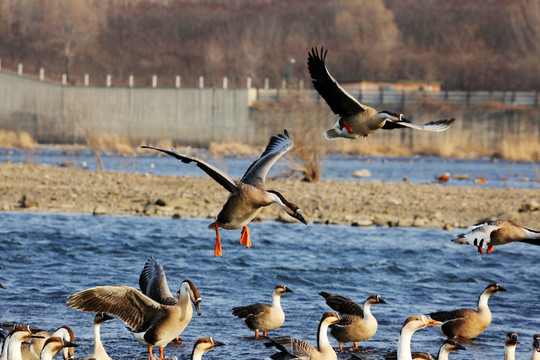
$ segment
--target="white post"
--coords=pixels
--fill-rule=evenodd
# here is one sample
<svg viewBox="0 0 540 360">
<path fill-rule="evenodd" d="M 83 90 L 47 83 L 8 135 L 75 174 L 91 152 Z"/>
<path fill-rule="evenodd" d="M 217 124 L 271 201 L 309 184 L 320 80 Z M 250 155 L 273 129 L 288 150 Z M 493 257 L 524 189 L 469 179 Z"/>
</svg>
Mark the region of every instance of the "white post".
<svg viewBox="0 0 540 360">
<path fill-rule="evenodd" d="M 85 74 L 84 77 L 84 86 L 87 87 L 89 86 L 89 74 Z"/>
<path fill-rule="evenodd" d="M 40 68 L 39 73 L 39 79 L 40 81 L 44 81 L 45 75 L 45 73 L 44 68 Z"/>
<path fill-rule="evenodd" d="M 24 64 L 20 63 L 18 65 L 18 75 L 21 76 L 23 75 L 23 65 Z"/>
<path fill-rule="evenodd" d="M 176 76 L 175 83 L 176 88 L 180 88 L 181 86 L 181 78 L 180 76 Z"/>
<path fill-rule="evenodd" d="M 225 77 L 223 79 L 223 89 L 227 89 L 228 87 L 228 79 L 229 78 Z"/>
<path fill-rule="evenodd" d="M 204 78 L 205 77 L 201 76 L 199 78 L 199 88 L 204 88 Z"/>
<path fill-rule="evenodd" d="M 128 81 L 128 85 L 131 89 L 134 85 L 134 77 L 131 73 L 131 75 L 129 75 Z"/>
<path fill-rule="evenodd" d="M 264 80 L 264 89 L 267 89 L 265 90 L 269 89 L 269 80 L 270 79 L 266 78 Z"/>
<path fill-rule="evenodd" d="M 247 85 L 246 83 L 247 89 L 251 89 L 252 85 L 252 81 L 251 77 L 247 77 Z"/>
<path fill-rule="evenodd" d="M 67 85 L 67 76 L 66 74 L 62 74 L 62 85 L 65 86 Z"/>
<path fill-rule="evenodd" d="M 112 83 L 112 79 L 111 75 L 107 75 L 106 78 L 106 87 L 111 87 Z"/>
<path fill-rule="evenodd" d="M 157 87 L 157 75 L 153 75 L 152 80 L 152 87 L 155 88 Z"/>
</svg>

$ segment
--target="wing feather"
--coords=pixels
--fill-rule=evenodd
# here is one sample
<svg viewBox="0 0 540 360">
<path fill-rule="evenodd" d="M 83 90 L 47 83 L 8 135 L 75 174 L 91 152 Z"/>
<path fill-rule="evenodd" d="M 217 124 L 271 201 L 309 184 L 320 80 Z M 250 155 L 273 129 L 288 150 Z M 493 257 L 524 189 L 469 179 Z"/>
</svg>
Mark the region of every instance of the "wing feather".
<svg viewBox="0 0 540 360">
<path fill-rule="evenodd" d="M 164 269 L 157 261 L 154 257 L 150 257 L 146 263 L 139 277 L 139 285 L 142 293 L 161 304 L 170 305 L 175 305 L 177 302 L 172 294 L 168 285 Z"/>
<path fill-rule="evenodd" d="M 458 309 L 449 311 L 441 311 L 429 313 L 429 317 L 433 319 L 438 321 L 445 322 L 466 317 L 469 314 L 475 313 L 476 312 L 472 309 L 466 308 L 460 308 L 462 309 Z"/>
<path fill-rule="evenodd" d="M 246 306 L 236 307 L 232 309 L 232 314 L 242 319 L 246 319 L 250 316 L 256 316 L 263 313 L 268 310 L 270 306 L 266 304 L 260 303 L 256 304 L 248 305 Z"/>
<path fill-rule="evenodd" d="M 340 315 L 343 314 L 353 315 L 362 318 L 364 317 L 363 307 L 359 304 L 347 297 L 333 294 L 325 292 L 318 293 L 325 298 L 327 305 L 331 307 L 334 310 L 340 313 Z"/>
<path fill-rule="evenodd" d="M 281 351 L 292 355 L 296 358 L 301 359 L 311 359 L 314 353 L 319 352 L 316 348 L 310 344 L 302 340 L 285 337 L 279 337 L 277 338 L 270 338 L 270 343 L 265 343 L 265 346 L 274 346 Z"/>
<path fill-rule="evenodd" d="M 407 127 L 417 130 L 438 132 L 446 130 L 455 120 L 454 118 L 450 119 L 446 119 L 434 121 L 429 122 L 423 125 L 412 124 L 410 121 L 406 120 L 394 121 L 390 119 L 387 119 L 382 129 L 388 130 Z"/>
</svg>

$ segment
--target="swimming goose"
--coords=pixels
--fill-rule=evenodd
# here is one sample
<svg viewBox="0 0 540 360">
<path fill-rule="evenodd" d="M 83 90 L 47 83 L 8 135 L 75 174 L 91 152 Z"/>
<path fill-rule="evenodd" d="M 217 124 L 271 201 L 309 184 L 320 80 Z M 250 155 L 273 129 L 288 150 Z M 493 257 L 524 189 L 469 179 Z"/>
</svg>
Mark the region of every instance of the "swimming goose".
<svg viewBox="0 0 540 360">
<path fill-rule="evenodd" d="M 191 357 L 191 360 L 201 360 L 204 353 L 217 347 L 226 345 L 225 343 L 215 340 L 214 339 L 210 337 L 205 337 L 207 338 L 202 338 L 198 339 L 194 345 Z"/>
<path fill-rule="evenodd" d="M 5 339 L 2 349 L 2 353 L 0 355 L 0 359 L 5 360 L 22 360 L 21 348 L 21 344 L 24 342 L 34 338 L 41 338 L 42 336 L 33 334 L 29 326 L 22 325 L 14 328 L 8 335 Z"/>
<path fill-rule="evenodd" d="M 455 341 L 450 339 L 446 339 L 440 347 L 436 358 L 427 353 L 412 353 L 412 360 L 448 360 L 449 353 L 454 352 L 460 350 L 465 350 L 467 349 Z"/>
<path fill-rule="evenodd" d="M 314 87 L 329 106 L 334 113 L 340 117 L 333 128 L 326 131 L 325 135 L 327 139 L 346 138 L 354 139 L 362 136 L 366 136 L 379 129 L 391 130 L 391 129 L 408 127 L 416 130 L 437 131 L 442 131 L 447 129 L 454 121 L 454 119 L 433 121 L 423 125 L 412 124 L 409 120 L 405 119 L 403 115 L 388 111 L 379 111 L 373 108 L 360 103 L 338 84 L 326 68 L 325 61 L 327 50 L 321 49 L 320 54 L 317 48 L 313 48 L 308 55 L 308 68 Z"/>
<path fill-rule="evenodd" d="M 344 342 L 353 342 L 355 348 L 358 348 L 357 343 L 371 338 L 375 333 L 377 329 L 377 321 L 370 311 L 371 306 L 377 304 L 387 304 L 379 295 L 372 295 L 365 300 L 363 307 L 349 298 L 325 292 L 318 293 L 325 298 L 327 305 L 338 312 L 340 316 L 340 321 L 330 327 L 330 334 L 339 341 L 339 348 L 342 349 Z"/>
<path fill-rule="evenodd" d="M 307 225 L 307 223 L 297 205 L 289 202 L 278 192 L 274 190 L 265 190 L 264 184 L 267 173 L 273 164 L 285 153 L 293 147 L 293 140 L 285 129 L 283 134 L 272 136 L 265 150 L 259 158 L 249 166 L 240 181 L 235 181 L 224 172 L 203 160 L 169 150 L 148 146 L 141 146 L 147 148 L 163 152 L 180 160 L 185 163 L 194 162 L 212 178 L 231 193 L 228 199 L 217 216 L 216 220 L 209 225 L 209 229 L 216 229 L 216 241 L 214 255 L 222 256 L 221 243 L 219 232 L 219 227 L 229 230 L 242 228 L 240 243 L 251 248 L 251 242 L 247 225 L 260 212 L 263 207 L 276 203 L 289 215 Z"/>
<path fill-rule="evenodd" d="M 259 338 L 259 331 L 262 331 L 264 336 L 266 337 L 268 331 L 274 330 L 280 327 L 283 323 L 285 319 L 285 315 L 281 306 L 280 301 L 281 296 L 288 292 L 294 292 L 284 285 L 277 285 L 274 290 L 272 296 L 272 303 L 271 305 L 260 303 L 244 306 L 236 307 L 232 309 L 232 314 L 240 318 L 248 328 L 255 331 L 255 338 Z"/>
<path fill-rule="evenodd" d="M 404 323 L 401 330 L 398 342 L 397 357 L 398 360 L 412 360 L 411 346 L 411 342 L 412 336 L 414 332 L 425 327 L 430 326 L 443 324 L 441 322 L 436 320 L 430 319 L 424 315 L 415 315 L 407 318 Z"/>
<path fill-rule="evenodd" d="M 540 360 L 540 334 L 536 334 L 533 336 L 532 347 L 532 351 L 531 360 Z"/>
<path fill-rule="evenodd" d="M 483 247 L 486 246 L 488 254 L 492 252 L 494 246 L 506 244 L 512 242 L 523 242 L 535 245 L 540 245 L 540 231 L 524 227 L 510 220 L 497 220 L 478 223 L 468 228 L 465 233 L 458 235 L 459 236 L 451 241 L 460 244 L 467 244 L 477 246 L 479 254 L 483 254 Z"/>
<path fill-rule="evenodd" d="M 518 334 L 514 332 L 508 332 L 505 339 L 504 356 L 504 360 L 515 360 L 515 352 L 517 344 L 519 344 L 518 338 Z"/>
<path fill-rule="evenodd" d="M 52 360 L 57 354 L 61 350 L 68 348 L 72 348 L 78 346 L 78 345 L 71 342 L 67 341 L 61 337 L 57 337 L 53 336 L 54 337 L 50 337 L 46 340 L 40 355 L 40 360 Z"/>
<path fill-rule="evenodd" d="M 436 320 L 444 322 L 440 328 L 437 328 L 441 333 L 449 338 L 461 338 L 470 339 L 478 336 L 490 325 L 492 316 L 488 304 L 489 297 L 501 291 L 507 291 L 498 284 L 492 283 L 487 286 L 484 291 L 480 294 L 477 305 L 477 310 L 466 308 L 457 309 L 452 311 L 442 311 L 430 313 L 429 316 Z"/>
<path fill-rule="evenodd" d="M 337 356 L 328 339 L 327 332 L 329 326 L 338 322 L 339 318 L 338 313 L 328 312 L 322 315 L 319 325 L 317 335 L 317 348 L 302 340 L 285 337 L 271 338 L 269 343 L 265 343 L 265 346 L 269 347 L 274 346 L 282 352 L 271 355 L 271 359 L 289 359 L 296 358 L 314 360 L 337 360 Z"/>
<path fill-rule="evenodd" d="M 94 349 L 92 354 L 88 356 L 74 358 L 74 360 L 92 360 L 90 359 L 99 360 L 112 360 L 106 351 L 101 341 L 100 334 L 100 326 L 107 321 L 114 319 L 115 318 L 106 313 L 101 313 L 95 314 L 93 332 L 94 330 Z"/>
<path fill-rule="evenodd" d="M 174 305 L 163 305 L 151 299 L 134 288 L 127 286 L 100 286 L 84 290 L 68 296 L 67 301 L 67 306 L 84 311 L 95 313 L 105 312 L 116 316 L 133 329 L 132 334 L 139 343 L 147 347 L 152 360 L 152 346 L 159 346 L 160 358 L 163 358 L 163 348 L 184 330 L 191 320 L 193 312 L 190 301 L 194 304 L 196 311 L 200 315 L 200 307 L 201 297 L 199 292 L 191 281 L 185 280 L 181 284 L 176 296 L 178 302 Z"/>
</svg>

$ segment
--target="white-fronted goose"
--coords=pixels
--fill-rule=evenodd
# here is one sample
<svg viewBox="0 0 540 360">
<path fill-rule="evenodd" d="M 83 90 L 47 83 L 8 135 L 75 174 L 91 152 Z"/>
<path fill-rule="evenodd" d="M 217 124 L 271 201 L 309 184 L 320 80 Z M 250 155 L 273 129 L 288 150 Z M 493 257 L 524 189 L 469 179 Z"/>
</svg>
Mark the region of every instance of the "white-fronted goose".
<svg viewBox="0 0 540 360">
<path fill-rule="evenodd" d="M 232 309 L 232 314 L 240 318 L 245 324 L 249 328 L 255 332 L 255 338 L 259 338 L 259 331 L 263 331 L 263 336 L 266 336 L 268 331 L 274 330 L 280 327 L 283 323 L 285 319 L 285 315 L 280 303 L 281 296 L 288 292 L 294 292 L 284 285 L 277 285 L 272 294 L 272 301 L 271 305 L 260 303 L 244 306 L 236 307 Z"/>
<path fill-rule="evenodd" d="M 51 360 L 62 350 L 66 348 L 72 348 L 78 346 L 78 345 L 68 341 L 61 337 L 53 336 L 46 340 L 40 355 L 40 360 Z"/>
<path fill-rule="evenodd" d="M 504 360 L 515 360 L 515 353 L 517 344 L 519 344 L 518 338 L 518 334 L 515 332 L 508 332 L 505 339 L 504 356 Z"/>
<path fill-rule="evenodd" d="M 512 242 L 523 242 L 535 245 L 540 245 L 540 231 L 524 227 L 510 220 L 497 220 L 478 223 L 468 228 L 465 233 L 459 235 L 451 241 L 460 244 L 467 244 L 477 246 L 479 254 L 483 254 L 483 247 L 486 246 L 488 254 L 492 252 L 494 246 L 506 244 Z"/>
<path fill-rule="evenodd" d="M 488 285 L 480 295 L 477 304 L 477 310 L 467 308 L 463 308 L 450 311 L 442 311 L 430 313 L 429 316 L 436 320 L 444 322 L 438 330 L 443 334 L 449 338 L 458 338 L 471 339 L 479 335 L 490 325 L 492 316 L 488 304 L 489 297 L 499 292 L 507 290 L 495 283 Z"/>
<path fill-rule="evenodd" d="M 449 353 L 454 352 L 460 350 L 467 350 L 462 345 L 451 339 L 446 339 L 440 347 L 436 358 L 427 353 L 412 353 L 412 360 L 448 360 Z"/>
<path fill-rule="evenodd" d="M 199 315 L 201 298 L 200 293 L 191 281 L 185 280 L 181 284 L 176 296 L 178 302 L 174 305 L 163 305 L 151 299 L 134 288 L 127 286 L 100 286 L 84 290 L 68 296 L 67 301 L 67 306 L 84 311 L 95 313 L 105 312 L 116 316 L 133 329 L 132 334 L 138 342 L 147 347 L 152 360 L 152 346 L 158 346 L 160 351 L 160 358 L 163 358 L 163 348 L 184 330 L 191 320 L 193 312 L 190 301 L 193 303 Z"/>
<path fill-rule="evenodd" d="M 414 332 L 425 327 L 430 326 L 443 324 L 441 322 L 430 319 L 424 315 L 415 315 L 409 317 L 405 320 L 400 332 L 399 341 L 398 339 L 397 360 L 412 360 L 411 345 L 412 336 Z"/>
<path fill-rule="evenodd" d="M 21 344 L 24 342 L 34 338 L 42 338 L 42 336 L 33 334 L 29 326 L 22 325 L 14 328 L 8 335 L 5 339 L 2 349 L 2 353 L 0 355 L 0 359 L 5 360 L 23 360 L 21 350 Z"/>
<path fill-rule="evenodd" d="M 319 325 L 317 335 L 317 348 L 302 340 L 285 337 L 271 338 L 269 343 L 265 343 L 265 346 L 269 347 L 274 346 L 282 352 L 270 356 L 273 359 L 289 359 L 296 358 L 314 360 L 337 360 L 337 356 L 328 339 L 327 332 L 329 326 L 338 322 L 339 318 L 338 313 L 328 312 L 322 315 Z"/>
<path fill-rule="evenodd" d="M 370 311 L 371 305 L 382 304 L 387 304 L 379 295 L 372 295 L 365 300 L 363 307 L 349 298 L 325 292 L 318 293 L 325 298 L 327 305 L 340 314 L 340 321 L 330 327 L 330 334 L 339 341 L 339 348 L 342 349 L 343 343 L 353 342 L 355 348 L 358 348 L 357 343 L 371 338 L 377 330 L 377 321 Z"/>
<path fill-rule="evenodd" d="M 115 318 L 106 313 L 97 313 L 94 319 L 94 324 L 93 328 L 94 336 L 94 349 L 92 354 L 88 356 L 74 358 L 74 360 L 92 360 L 90 359 L 99 360 L 112 360 L 106 351 L 101 341 L 100 334 L 100 329 L 101 325 L 107 321 L 114 319 Z"/>
<path fill-rule="evenodd" d="M 204 353 L 217 347 L 226 345 L 225 343 L 215 340 L 214 339 L 210 337 L 205 337 L 207 338 L 202 338 L 198 339 L 194 345 L 191 357 L 191 360 L 201 360 Z"/>
<path fill-rule="evenodd" d="M 266 206 L 276 203 L 288 214 L 303 223 L 307 224 L 298 206 L 288 201 L 278 192 L 274 190 L 265 190 L 264 184 L 267 173 L 273 164 L 285 153 L 293 147 L 293 140 L 285 129 L 283 134 L 272 136 L 265 150 L 259 158 L 249 166 L 240 181 L 236 181 L 224 172 L 203 160 L 169 150 L 147 146 L 141 146 L 163 152 L 180 160 L 185 163 L 194 162 L 213 179 L 231 193 L 215 221 L 209 225 L 209 229 L 216 229 L 216 241 L 214 255 L 222 255 L 221 246 L 221 239 L 219 233 L 219 227 L 229 230 L 242 228 L 241 243 L 247 247 L 251 247 L 251 242 L 247 225 Z"/>
<path fill-rule="evenodd" d="M 326 68 L 325 61 L 327 50 L 321 49 L 320 54 L 317 48 L 313 48 L 308 55 L 308 68 L 314 87 L 331 109 L 339 118 L 334 127 L 326 131 L 325 135 L 327 139 L 346 138 L 354 139 L 363 136 L 367 136 L 380 128 L 388 130 L 399 128 L 411 128 L 416 130 L 437 131 L 442 131 L 447 129 L 454 121 L 454 119 L 433 121 L 423 125 L 415 125 L 403 117 L 403 115 L 388 111 L 379 111 L 373 108 L 360 103 L 344 89 L 339 85 Z"/>
<path fill-rule="evenodd" d="M 531 360 L 540 360 L 540 334 L 536 334 L 533 336 L 532 347 L 532 351 Z"/>
</svg>

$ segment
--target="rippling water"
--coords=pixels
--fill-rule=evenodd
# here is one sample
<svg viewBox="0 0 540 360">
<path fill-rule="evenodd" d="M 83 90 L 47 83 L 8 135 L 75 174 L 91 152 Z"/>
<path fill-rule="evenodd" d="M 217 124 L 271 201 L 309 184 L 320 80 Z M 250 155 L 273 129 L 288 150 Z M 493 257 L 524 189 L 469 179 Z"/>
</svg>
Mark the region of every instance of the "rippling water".
<svg viewBox="0 0 540 360">
<path fill-rule="evenodd" d="M 452 359 L 479 359 L 502 358 L 504 339 L 507 331 L 517 331 L 521 339 L 516 358 L 530 358 L 532 334 L 540 333 L 540 281 L 538 263 L 540 248 L 525 244 L 498 246 L 490 256 L 480 257 L 472 246 L 458 245 L 449 241 L 453 233 L 438 229 L 361 227 L 288 224 L 272 222 L 250 224 L 253 248 L 247 249 L 238 243 L 240 231 L 222 231 L 224 258 L 213 257 L 214 232 L 207 230 L 208 219 L 176 219 L 153 217 L 105 216 L 23 213 L 0 213 L 0 280 L 8 289 L 0 291 L 0 321 L 14 321 L 31 324 L 52 330 L 62 325 L 70 326 L 74 330 L 77 344 L 76 356 L 91 354 L 93 315 L 65 307 L 66 295 L 94 286 L 120 284 L 138 287 L 138 276 L 148 257 L 153 256 L 164 266 L 173 294 L 184 279 L 192 279 L 203 297 L 201 316 L 195 316 L 181 336 L 183 344 L 166 346 L 165 356 L 188 359 L 195 340 L 204 336 L 211 336 L 228 344 L 205 354 L 206 359 L 266 359 L 273 353 L 231 314 L 231 307 L 259 302 L 269 302 L 275 285 L 283 283 L 295 291 L 281 298 L 286 317 L 283 327 L 268 334 L 274 336 L 286 335 L 316 343 L 316 331 L 321 314 L 329 310 L 319 292 L 326 291 L 348 296 L 362 303 L 369 295 L 380 294 L 389 304 L 373 306 L 372 311 L 379 322 L 379 329 L 373 338 L 360 344 L 362 348 L 357 354 L 365 359 L 381 359 L 383 355 L 396 349 L 399 331 L 404 320 L 409 315 L 463 307 L 475 307 L 478 296 L 489 282 L 498 282 L 509 291 L 494 295 L 489 302 L 493 315 L 492 325 L 477 338 L 476 344 L 466 344 L 469 350 L 452 354 Z M 146 349 L 135 341 L 120 320 L 116 319 L 102 325 L 102 339 L 110 356 L 118 360 L 146 358 Z M 430 328 L 414 333 L 412 350 L 436 353 L 444 338 Z M 349 358 L 350 354 L 340 354 L 341 359 Z"/>
</svg>

